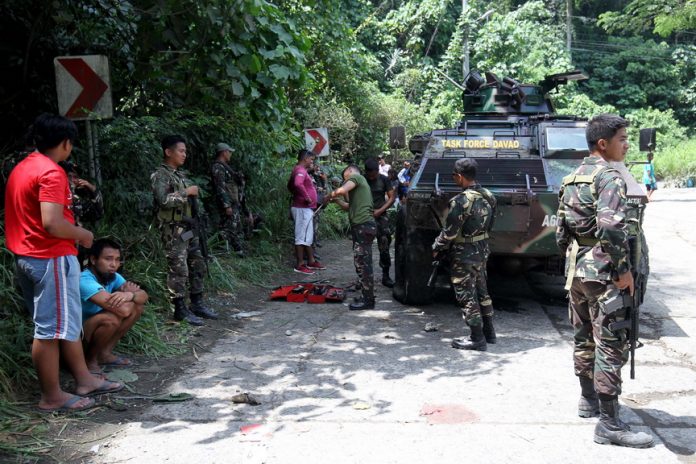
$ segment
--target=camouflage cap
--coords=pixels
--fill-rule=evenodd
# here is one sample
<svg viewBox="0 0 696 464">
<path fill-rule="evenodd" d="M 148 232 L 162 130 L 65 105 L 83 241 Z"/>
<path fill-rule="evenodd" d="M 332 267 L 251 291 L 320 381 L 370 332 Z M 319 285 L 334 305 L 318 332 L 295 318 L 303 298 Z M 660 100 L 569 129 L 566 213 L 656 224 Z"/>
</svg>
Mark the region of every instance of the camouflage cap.
<svg viewBox="0 0 696 464">
<path fill-rule="evenodd" d="M 227 151 L 234 152 L 235 150 L 227 144 L 225 143 L 218 143 L 216 147 L 216 153 L 219 153 L 223 151 Z"/>
</svg>

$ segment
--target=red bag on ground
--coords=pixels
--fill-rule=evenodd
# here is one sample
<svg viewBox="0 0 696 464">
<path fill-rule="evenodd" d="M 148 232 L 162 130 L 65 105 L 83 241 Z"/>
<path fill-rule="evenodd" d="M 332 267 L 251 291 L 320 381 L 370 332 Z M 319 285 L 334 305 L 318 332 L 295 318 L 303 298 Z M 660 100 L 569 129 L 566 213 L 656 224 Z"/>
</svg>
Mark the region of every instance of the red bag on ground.
<svg viewBox="0 0 696 464">
<path fill-rule="evenodd" d="M 328 284 L 318 285 L 310 283 L 293 285 L 281 286 L 273 290 L 270 296 L 270 300 L 284 300 L 290 302 L 302 302 L 306 301 L 313 304 L 319 304 L 327 302 L 341 302 L 345 300 L 346 294 L 344 288 L 334 287 Z"/>
</svg>

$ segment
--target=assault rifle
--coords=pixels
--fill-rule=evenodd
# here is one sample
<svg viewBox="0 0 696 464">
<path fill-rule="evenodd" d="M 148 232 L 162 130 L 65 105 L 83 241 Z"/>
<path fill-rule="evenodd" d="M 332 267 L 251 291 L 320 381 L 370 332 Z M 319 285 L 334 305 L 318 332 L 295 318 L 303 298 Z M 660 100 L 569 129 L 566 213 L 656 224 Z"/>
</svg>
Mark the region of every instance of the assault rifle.
<svg viewBox="0 0 696 464">
<path fill-rule="evenodd" d="M 209 253 L 207 241 L 207 227 L 205 218 L 201 216 L 198 201 L 196 197 L 190 196 L 188 198 L 191 208 L 192 217 L 190 223 L 192 226 L 194 234 L 198 237 L 200 250 L 205 262 L 206 270 L 208 277 L 210 277 L 210 273 L 208 265 L 209 258 Z"/>
<path fill-rule="evenodd" d="M 620 309 L 626 309 L 626 320 L 613 322 L 608 325 L 609 330 L 613 332 L 624 329 L 628 329 L 630 354 L 630 378 L 635 380 L 635 349 L 643 345 L 638 341 L 639 333 L 639 321 L 640 307 L 642 303 L 646 285 L 645 277 L 640 271 L 640 266 L 642 250 L 642 239 L 640 235 L 639 236 L 630 238 L 629 243 L 631 250 L 632 271 L 634 282 L 634 292 L 631 296 L 628 290 L 622 290 L 618 297 L 610 299 L 603 303 L 605 313 L 609 314 Z"/>
<path fill-rule="evenodd" d="M 437 275 L 440 268 L 443 264 L 444 259 L 443 252 L 439 252 L 434 258 L 432 262 L 432 270 L 428 280 L 427 285 L 430 289 L 434 287 Z M 432 205 L 428 205 L 437 223 L 438 227 L 442 230 L 443 226 L 441 221 L 435 210 Z"/>
</svg>

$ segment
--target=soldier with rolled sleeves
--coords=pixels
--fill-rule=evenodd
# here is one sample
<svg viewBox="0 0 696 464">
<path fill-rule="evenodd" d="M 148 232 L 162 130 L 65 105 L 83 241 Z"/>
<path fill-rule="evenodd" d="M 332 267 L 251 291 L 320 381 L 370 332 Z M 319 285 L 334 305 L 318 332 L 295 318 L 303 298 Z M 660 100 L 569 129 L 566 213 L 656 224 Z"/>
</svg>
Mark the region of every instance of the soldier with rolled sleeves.
<svg viewBox="0 0 696 464">
<path fill-rule="evenodd" d="M 604 304 L 614 298 L 623 290 L 633 295 L 634 282 L 631 270 L 627 213 L 626 182 L 617 169 L 610 166 L 610 162 L 623 162 L 628 148 L 627 121 L 616 115 L 602 114 L 589 121 L 586 132 L 590 153 L 574 173 L 564 178 L 559 195 L 558 223 L 556 237 L 559 247 L 566 252 L 566 287 L 569 291 L 569 310 L 574 332 L 574 367 L 580 383 L 581 391 L 578 413 L 581 417 L 601 416 L 594 430 L 594 441 L 603 444 L 613 443 L 624 446 L 642 448 L 652 446 L 654 440 L 649 434 L 632 432 L 629 426 L 620 420 L 618 398 L 621 392 L 621 369 L 627 358 L 627 329 L 611 330 L 609 324 L 626 319 L 626 309 L 609 310 Z"/>
<path fill-rule="evenodd" d="M 358 167 L 350 164 L 342 173 L 344 182 L 342 186 L 332 191 L 326 198 L 325 202 L 335 201 L 343 210 L 347 210 L 353 239 L 354 265 L 359 278 L 362 290 L 362 297 L 348 306 L 350 310 L 374 309 L 375 305 L 373 266 L 372 261 L 372 245 L 377 232 L 377 225 L 374 218 L 372 194 L 366 178 L 361 175 Z M 344 199 L 347 194 L 348 202 Z"/>
<path fill-rule="evenodd" d="M 232 169 L 229 163 L 233 150 L 228 144 L 220 143 L 216 147 L 216 157 L 211 167 L 211 177 L 217 202 L 220 210 L 220 229 L 228 244 L 240 257 L 244 257 L 244 230 L 243 226 L 241 200 L 240 195 L 243 191 L 244 182 L 242 174 Z"/>
<path fill-rule="evenodd" d="M 168 267 L 167 276 L 167 285 L 174 310 L 174 319 L 180 321 L 184 320 L 193 325 L 203 325 L 201 318 L 217 319 L 218 315 L 203 304 L 204 279 L 206 264 L 200 248 L 199 238 L 192 229 L 192 202 L 198 201 L 199 188 L 191 183 L 184 171 L 180 169 L 186 160 L 187 154 L 185 141 L 181 136 L 171 135 L 162 139 L 163 162 L 151 176 L 152 189 L 157 213 L 157 220 L 166 254 Z M 190 308 L 185 305 L 186 286 L 189 282 L 191 303 Z M 198 206 L 199 212 L 204 208 Z"/>
<path fill-rule="evenodd" d="M 481 186 L 476 180 L 477 164 L 475 160 L 466 158 L 455 161 L 453 176 L 455 183 L 464 190 L 452 198 L 446 222 L 443 229 L 432 246 L 434 257 L 450 248 L 451 269 L 450 274 L 457 301 L 462 310 L 464 319 L 471 332 L 469 338 L 461 338 L 452 340 L 452 346 L 457 349 L 483 351 L 487 351 L 487 343 L 496 343 L 496 338 L 493 322 L 493 306 L 487 289 L 485 265 L 490 252 L 488 242 L 489 232 L 493 222 L 496 204 L 495 198 L 491 192 Z"/>
</svg>

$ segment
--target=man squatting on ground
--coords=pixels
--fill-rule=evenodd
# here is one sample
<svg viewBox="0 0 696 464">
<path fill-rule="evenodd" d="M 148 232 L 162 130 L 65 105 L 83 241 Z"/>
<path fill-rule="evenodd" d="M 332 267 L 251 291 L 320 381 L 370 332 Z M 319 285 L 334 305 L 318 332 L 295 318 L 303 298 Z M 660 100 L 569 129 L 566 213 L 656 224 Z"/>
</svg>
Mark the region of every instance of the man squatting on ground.
<svg viewBox="0 0 696 464">
<path fill-rule="evenodd" d="M 389 271 L 391 263 L 390 253 L 391 233 L 389 221 L 386 212 L 393 204 L 396 198 L 395 192 L 389 178 L 379 173 L 379 163 L 373 157 L 365 161 L 365 176 L 371 191 L 374 212 L 373 213 L 377 226 L 376 238 L 380 257 L 379 262 L 382 272 L 382 284 L 390 289 L 395 285 L 389 275 Z"/>
<path fill-rule="evenodd" d="M 129 360 L 112 352 L 116 345 L 141 317 L 145 304 L 148 300 L 148 294 L 136 284 L 127 280 L 117 272 L 121 264 L 121 246 L 111 239 L 103 238 L 95 241 L 88 254 L 88 267 L 80 274 L 80 294 L 82 305 L 83 325 L 86 363 L 91 372 L 100 372 L 100 365 L 111 366 L 128 366 L 133 363 Z"/>
<path fill-rule="evenodd" d="M 302 274 L 311 275 L 317 270 L 326 269 L 319 261 L 315 260 L 312 247 L 313 241 L 313 217 L 317 204 L 317 192 L 308 171 L 313 165 L 315 156 L 311 151 L 301 149 L 298 155 L 298 161 L 291 174 L 287 186 L 292 194 L 291 215 L 294 222 L 294 237 L 296 261 L 294 271 Z M 305 255 L 308 260 L 305 266 Z"/>
<path fill-rule="evenodd" d="M 216 146 L 216 156 L 211 168 L 211 177 L 217 202 L 220 212 L 220 230 L 229 247 L 233 249 L 239 257 L 244 257 L 244 233 L 240 195 L 240 190 L 244 183 L 242 174 L 233 170 L 230 164 L 232 149 L 228 144 L 220 143 Z"/>
<path fill-rule="evenodd" d="M 455 183 L 464 190 L 451 199 L 447 218 L 443 229 L 432 245 L 434 258 L 449 248 L 451 264 L 450 276 L 457 302 L 461 308 L 465 322 L 471 331 L 469 339 L 463 338 L 452 340 L 452 346 L 457 349 L 486 351 L 488 343 L 496 343 L 496 336 L 493 325 L 493 310 L 492 301 L 488 293 L 485 267 L 490 251 L 488 241 L 489 232 L 493 224 L 496 202 L 494 195 L 476 181 L 477 164 L 475 160 L 464 158 L 455 162 L 453 177 Z"/>
<path fill-rule="evenodd" d="M 372 309 L 375 305 L 373 268 L 372 261 L 372 244 L 378 231 L 374 216 L 372 194 L 366 179 L 361 175 L 358 167 L 353 164 L 344 169 L 342 175 L 344 182 L 342 186 L 334 190 L 327 196 L 325 202 L 334 201 L 344 210 L 348 211 L 349 220 L 353 241 L 354 263 L 362 289 L 362 298 L 349 305 L 350 310 Z M 344 201 L 347 194 L 349 201 Z"/>
<path fill-rule="evenodd" d="M 93 236 L 91 232 L 74 224 L 68 179 L 65 172 L 57 163 L 65 160 L 70 156 L 77 133 L 76 125 L 66 118 L 43 113 L 35 121 L 32 128 L 32 136 L 36 149 L 15 167 L 10 175 L 6 188 L 5 205 L 6 245 L 15 255 L 18 280 L 28 309 L 32 312 L 35 329 L 32 347 L 32 357 L 40 385 L 41 395 L 38 405 L 40 411 L 76 411 L 94 406 L 95 401 L 84 396 L 120 391 L 124 384 L 107 381 L 101 376 L 91 374 L 86 365 L 81 341 L 82 319 L 79 290 L 80 269 L 77 259 L 76 242 L 85 247 L 92 246 Z M 59 380 L 59 366 L 61 357 L 77 383 L 74 395 L 62 391 Z"/>
<path fill-rule="evenodd" d="M 217 319 L 218 315 L 203 304 L 203 283 L 206 270 L 206 264 L 200 247 L 199 238 L 192 229 L 193 215 L 192 211 L 194 206 L 203 212 L 203 207 L 198 202 L 199 188 L 193 185 L 181 168 L 187 157 L 185 140 L 179 135 L 169 135 L 162 140 L 163 162 L 151 176 L 152 189 L 157 213 L 157 221 L 166 255 L 168 268 L 167 273 L 167 285 L 174 310 L 174 319 L 180 321 L 184 320 L 193 325 L 203 325 L 201 318 Z M 190 293 L 191 305 L 189 310 L 184 301 L 187 281 L 190 285 Z"/>
<path fill-rule="evenodd" d="M 628 122 L 616 115 L 602 114 L 589 121 L 586 133 L 590 153 L 574 173 L 564 179 L 559 195 L 558 223 L 556 237 L 559 247 L 566 252 L 566 287 L 569 291 L 571 321 L 574 328 L 574 368 L 580 382 L 581 392 L 578 414 L 582 417 L 592 417 L 599 413 L 600 417 L 594 433 L 595 442 L 603 444 L 611 443 L 638 448 L 653 446 L 653 438 L 644 432 L 632 433 L 630 427 L 619 419 L 618 397 L 621 392 L 621 369 L 627 358 L 627 329 L 612 331 L 608 327 L 612 322 L 625 320 L 626 308 L 606 314 L 602 303 L 617 296 L 622 289 L 633 294 L 634 282 L 631 270 L 630 253 L 626 217 L 627 202 L 625 181 L 617 170 L 610 167 L 609 162 L 623 162 L 629 146 L 626 130 Z"/>
</svg>

